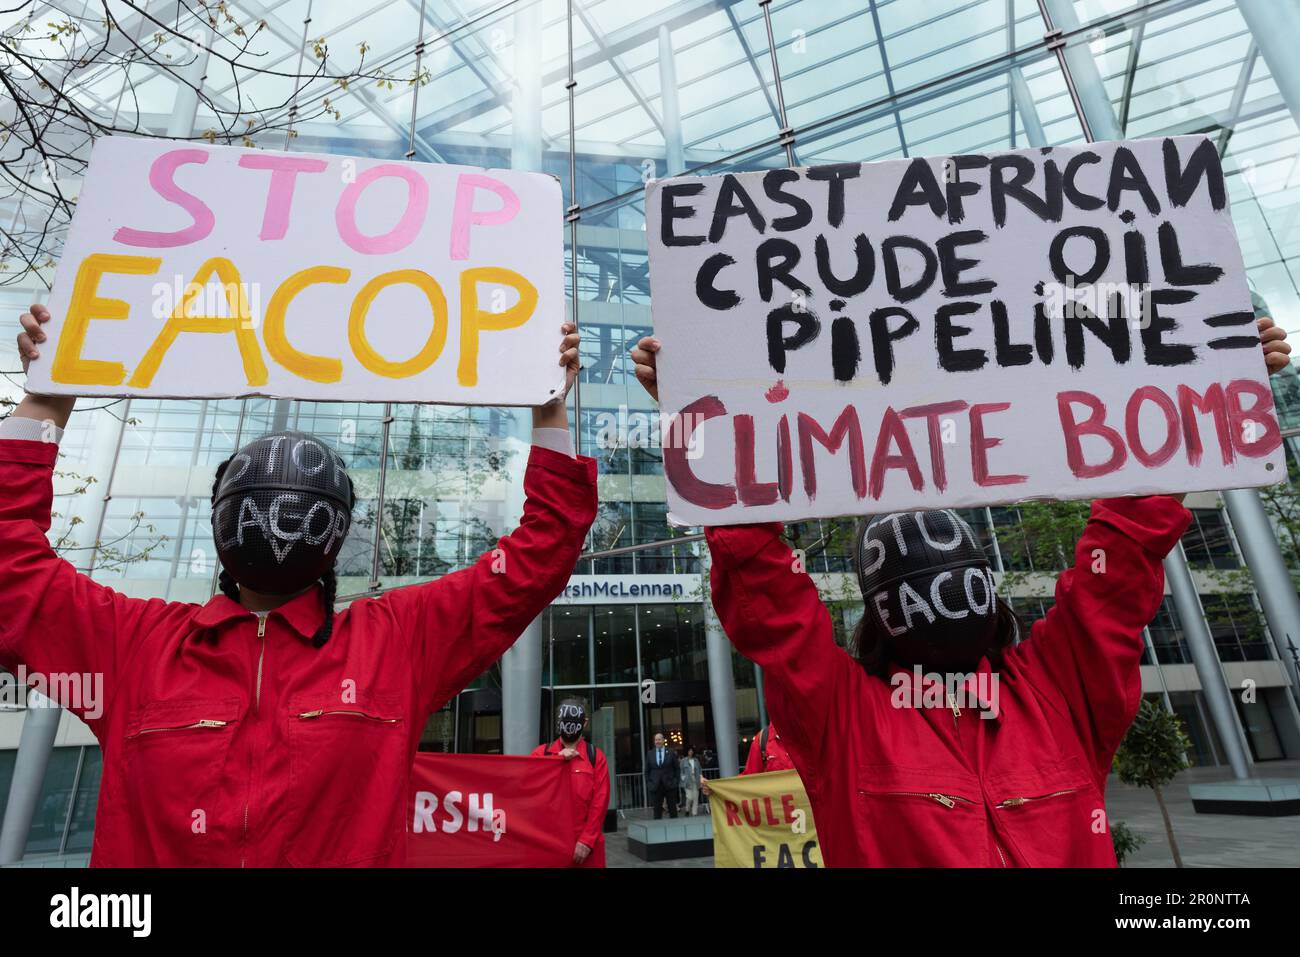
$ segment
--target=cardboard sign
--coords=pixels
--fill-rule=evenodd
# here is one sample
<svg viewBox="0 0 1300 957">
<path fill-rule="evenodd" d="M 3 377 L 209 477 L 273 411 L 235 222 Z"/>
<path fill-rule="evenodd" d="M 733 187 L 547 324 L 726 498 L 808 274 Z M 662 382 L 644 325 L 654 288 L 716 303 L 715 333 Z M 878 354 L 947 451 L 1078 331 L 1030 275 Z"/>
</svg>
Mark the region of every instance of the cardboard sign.
<svg viewBox="0 0 1300 957">
<path fill-rule="evenodd" d="M 647 229 L 661 404 L 673 423 L 663 441 L 671 520 L 681 524 L 723 524 L 981 505 L 1037 498 L 1081 498 L 1256 486 L 1285 479 L 1281 441 L 1218 155 L 1211 140 L 1198 136 L 654 181 L 647 192 Z"/>
<path fill-rule="evenodd" d="M 49 301 L 51 339 L 29 370 L 28 390 L 48 394 L 169 397 L 273 396 L 304 399 L 515 405 L 542 405 L 562 389 L 564 374 L 558 360 L 564 299 L 561 189 L 553 177 L 525 172 L 199 145 L 162 140 L 104 137 L 96 142 Z"/>
<path fill-rule="evenodd" d="M 557 759 L 496 755 L 419 753 L 412 764 L 411 823 L 407 836 L 407 866 L 416 867 L 569 867 L 580 827 L 574 816 L 568 763 Z"/>
</svg>

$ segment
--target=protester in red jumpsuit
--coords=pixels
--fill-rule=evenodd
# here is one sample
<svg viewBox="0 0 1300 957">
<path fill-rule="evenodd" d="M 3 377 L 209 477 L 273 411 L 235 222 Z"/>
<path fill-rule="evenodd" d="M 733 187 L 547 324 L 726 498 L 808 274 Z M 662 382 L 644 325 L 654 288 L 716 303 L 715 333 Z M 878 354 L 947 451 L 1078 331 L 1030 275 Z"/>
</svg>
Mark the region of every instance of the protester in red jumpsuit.
<svg viewBox="0 0 1300 957">
<path fill-rule="evenodd" d="M 752 739 L 746 763 L 740 774 L 751 774 L 794 769 L 794 765 L 784 746 L 774 723 L 770 723 Z"/>
<path fill-rule="evenodd" d="M 574 697 L 561 702 L 557 710 L 557 739 L 548 745 L 540 745 L 532 752 L 532 756 L 556 755 L 566 760 L 572 771 L 572 796 L 579 833 L 574 847 L 573 862 L 575 866 L 590 868 L 605 868 L 605 854 L 604 823 L 609 804 L 610 784 L 606 755 L 583 737 L 590 723 L 583 702 Z"/>
<path fill-rule="evenodd" d="M 1011 609 L 995 595 L 992 575 L 970 528 L 953 512 L 901 513 L 876 517 L 858 529 L 857 568 L 867 610 L 849 653 L 835 645 L 831 620 L 810 577 L 798 568 L 777 524 L 706 528 L 712 559 L 712 597 L 724 629 L 739 650 L 764 668 L 771 710 L 809 793 L 827 866 L 1116 866 L 1105 810 L 1104 790 L 1113 755 L 1140 705 L 1142 633 L 1163 597 L 1162 558 L 1177 544 L 1191 517 L 1177 497 L 1152 496 L 1097 500 L 1076 551 L 1076 565 L 1059 576 L 1054 606 L 1022 642 Z M 1274 372 L 1288 363 L 1285 333 L 1263 318 L 1259 323 L 1267 365 Z M 633 351 L 638 377 L 655 396 L 657 341 L 647 337 Z"/>
<path fill-rule="evenodd" d="M 203 605 L 128 597 L 77 572 L 47 542 L 58 439 L 76 400 L 28 395 L 0 428 L 0 667 L 43 675 L 102 675 L 103 702 L 60 701 L 85 719 L 101 744 L 104 762 L 91 863 L 102 866 L 399 865 L 404 858 L 411 764 L 427 717 L 495 661 L 564 587 L 596 511 L 596 462 L 568 454 L 564 401 L 533 409 L 534 443 L 523 482 L 527 499 L 519 527 L 471 567 L 432 582 L 400 588 L 333 614 L 333 560 L 350 519 L 351 483 L 332 448 L 302 433 L 281 433 L 249 444 L 218 472 L 213 521 L 224 591 Z M 33 305 L 17 341 L 24 363 L 37 356 L 48 311 Z M 566 323 L 560 357 L 571 385 L 576 369 L 578 336 Z"/>
</svg>

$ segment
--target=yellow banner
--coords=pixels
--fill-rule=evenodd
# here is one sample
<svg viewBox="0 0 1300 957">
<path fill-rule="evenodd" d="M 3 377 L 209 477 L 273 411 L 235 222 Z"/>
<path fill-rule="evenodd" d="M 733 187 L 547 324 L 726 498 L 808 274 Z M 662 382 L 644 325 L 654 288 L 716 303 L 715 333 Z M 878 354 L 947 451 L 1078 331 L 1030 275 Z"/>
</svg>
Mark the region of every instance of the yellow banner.
<svg viewBox="0 0 1300 957">
<path fill-rule="evenodd" d="M 741 776 L 710 781 L 710 809 L 713 827 L 715 868 L 821 868 L 823 863 L 810 803 L 797 771 L 789 770 Z"/>
</svg>

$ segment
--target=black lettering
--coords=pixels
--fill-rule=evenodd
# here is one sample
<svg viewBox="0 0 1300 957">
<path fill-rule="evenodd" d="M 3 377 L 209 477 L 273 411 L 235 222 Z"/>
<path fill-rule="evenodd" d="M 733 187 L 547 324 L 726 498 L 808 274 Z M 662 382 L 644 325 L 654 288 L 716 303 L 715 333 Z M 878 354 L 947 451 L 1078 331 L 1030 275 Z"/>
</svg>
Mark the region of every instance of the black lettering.
<svg viewBox="0 0 1300 957">
<path fill-rule="evenodd" d="M 1180 286 L 1208 285 L 1218 282 L 1224 273 L 1223 269 L 1212 264 L 1183 265 L 1177 232 L 1171 222 L 1165 221 L 1158 226 L 1158 240 L 1163 274 L 1169 285 Z"/>
<path fill-rule="evenodd" d="M 674 220 L 687 220 L 696 218 L 696 207 L 680 207 L 676 205 L 676 198 L 698 195 L 706 187 L 702 181 L 682 183 L 670 183 L 660 189 L 661 207 L 661 241 L 664 246 L 691 246 L 705 243 L 705 237 L 701 235 L 677 235 L 674 231 Z"/>
<path fill-rule="evenodd" d="M 1189 302 L 1198 294 L 1192 290 L 1157 289 L 1150 292 L 1147 305 L 1147 321 L 1141 324 L 1140 336 L 1146 361 L 1149 365 L 1170 367 L 1190 364 L 1196 362 L 1196 349 L 1189 344 L 1167 343 L 1163 341 L 1163 333 L 1177 330 L 1180 324 L 1171 317 L 1160 315 L 1159 305 L 1175 305 Z"/>
<path fill-rule="evenodd" d="M 778 373 L 784 373 L 786 368 L 786 356 L 788 352 L 798 349 L 815 339 L 820 331 L 820 322 L 814 313 L 806 308 L 800 309 L 791 303 L 783 305 L 772 310 L 768 314 L 766 327 L 769 365 Z M 794 334 L 788 337 L 784 335 L 785 323 L 794 323 L 796 327 Z"/>
<path fill-rule="evenodd" d="M 1054 163 L 1048 161 L 1044 166 L 1044 197 L 1039 197 L 1026 187 L 1034 179 L 1035 165 L 1030 157 L 1011 154 L 992 158 L 990 172 L 991 205 L 996 227 L 1003 228 L 1006 220 L 1006 200 L 1010 196 L 1044 222 L 1059 222 L 1063 212 L 1062 179 L 1061 173 Z M 1011 179 L 1004 179 L 1004 173 L 1009 170 L 1013 173 Z"/>
<path fill-rule="evenodd" d="M 797 230 L 809 224 L 813 216 L 811 204 L 799 196 L 785 191 L 783 187 L 790 183 L 797 182 L 800 178 L 797 170 L 789 169 L 776 169 L 766 173 L 763 178 L 764 192 L 770 200 L 790 207 L 795 211 L 790 215 L 771 219 L 771 225 L 773 229 L 780 232 Z"/>
<path fill-rule="evenodd" d="M 716 287 L 716 280 L 720 271 L 736 262 L 734 258 L 724 253 L 716 253 L 708 258 L 701 266 L 696 277 L 695 289 L 697 297 L 702 304 L 709 308 L 721 311 L 733 308 L 741 302 L 741 298 L 734 290 L 721 290 Z"/>
<path fill-rule="evenodd" d="M 954 350 L 954 340 L 972 332 L 971 327 L 953 324 L 953 316 L 967 315 L 977 312 L 980 308 L 977 303 L 969 302 L 944 303 L 935 313 L 935 339 L 940 367 L 949 372 L 961 372 L 978 370 L 987 363 L 987 352 L 977 348 Z"/>
<path fill-rule="evenodd" d="M 891 298 L 901 303 L 909 302 L 921 296 L 933 283 L 938 267 L 937 258 L 934 252 L 921 240 L 906 236 L 893 236 L 885 239 L 881 245 L 881 255 L 884 266 L 887 290 Z M 909 285 L 904 286 L 901 279 L 897 253 L 899 248 L 910 249 L 921 255 L 924 265 L 921 276 L 914 282 Z"/>
<path fill-rule="evenodd" d="M 927 160 L 920 157 L 912 160 L 904 172 L 888 214 L 889 222 L 897 221 L 910 205 L 927 205 L 935 217 L 943 217 L 946 212 L 944 195 Z"/>
<path fill-rule="evenodd" d="M 807 179 L 814 181 L 824 181 L 828 183 L 827 220 L 830 226 L 837 227 L 842 224 L 845 207 L 845 197 L 844 184 L 845 180 L 859 177 L 861 172 L 861 164 L 837 164 L 811 168 L 806 171 Z"/>
<path fill-rule="evenodd" d="M 766 225 L 762 214 L 734 175 L 727 174 L 723 177 L 715 206 L 714 214 L 708 238 L 711 243 L 717 243 L 722 239 L 729 219 L 741 215 L 747 216 L 756 231 L 760 234 L 764 233 Z"/>
<path fill-rule="evenodd" d="M 874 278 L 875 256 L 873 248 L 865 235 L 859 233 L 854 239 L 854 251 L 856 262 L 855 272 L 849 279 L 841 279 L 833 273 L 830 262 L 829 246 L 826 236 L 822 234 L 817 236 L 814 243 L 816 263 L 819 277 L 823 285 L 834 294 L 847 298 L 857 295 L 867 289 Z"/>
<path fill-rule="evenodd" d="M 1099 227 L 1080 225 L 1064 229 L 1054 238 L 1049 248 L 1049 263 L 1054 276 L 1062 283 L 1070 283 L 1072 278 L 1075 284 L 1085 285 L 1093 283 L 1103 274 L 1110 261 L 1110 252 L 1109 241 L 1104 230 Z M 1093 262 L 1090 268 L 1081 273 L 1073 271 L 1064 261 L 1064 248 L 1069 239 L 1077 237 L 1089 240 L 1093 245 Z"/>
<path fill-rule="evenodd" d="M 990 301 L 989 305 L 992 316 L 994 335 L 994 357 L 997 365 L 1004 368 L 1031 364 L 1033 358 L 1033 347 L 1027 343 L 1015 343 L 1011 342 L 1009 317 L 1005 303 L 996 299 Z"/>
<path fill-rule="evenodd" d="M 883 307 L 872 312 L 869 317 L 869 322 L 873 347 L 873 359 L 880 382 L 886 386 L 891 380 L 895 364 L 895 358 L 893 344 L 914 333 L 919 327 L 919 323 L 907 310 L 900 307 Z M 904 320 L 895 330 L 889 327 L 890 317 L 900 317 Z"/>
<path fill-rule="evenodd" d="M 1154 214 L 1160 212 L 1160 204 L 1135 156 L 1127 147 L 1117 147 L 1113 157 L 1107 195 L 1107 206 L 1113 213 L 1120 207 L 1122 194 L 1127 191 L 1137 191 L 1150 213 Z"/>
<path fill-rule="evenodd" d="M 1206 181 L 1213 209 L 1217 211 L 1225 208 L 1226 198 L 1225 182 L 1219 154 L 1212 140 L 1204 139 L 1193 151 L 1186 165 L 1181 167 L 1176 144 L 1172 138 L 1165 138 L 1162 144 L 1167 193 L 1172 207 L 1185 207 L 1202 180 Z"/>
<path fill-rule="evenodd" d="M 943 294 L 948 297 L 975 296 L 991 292 L 996 286 L 994 280 L 986 279 L 961 282 L 961 273 L 979 264 L 980 260 L 956 256 L 957 247 L 982 243 L 989 237 L 981 230 L 967 230 L 950 234 L 939 239 L 935 244 L 943 285 Z"/>
<path fill-rule="evenodd" d="M 955 175 L 945 178 L 945 192 L 948 210 L 948 222 L 955 225 L 964 221 L 963 198 L 975 195 L 980 191 L 980 185 L 977 181 L 961 180 L 962 171 L 981 169 L 989 165 L 989 156 L 977 155 L 960 155 L 948 158 Z"/>
<path fill-rule="evenodd" d="M 774 237 L 761 242 L 756 251 L 757 278 L 761 298 L 765 302 L 770 302 L 772 298 L 774 280 L 780 281 L 790 291 L 800 291 L 806 294 L 812 292 L 809 287 L 790 273 L 801 259 L 801 251 L 794 242 L 784 238 Z"/>
</svg>

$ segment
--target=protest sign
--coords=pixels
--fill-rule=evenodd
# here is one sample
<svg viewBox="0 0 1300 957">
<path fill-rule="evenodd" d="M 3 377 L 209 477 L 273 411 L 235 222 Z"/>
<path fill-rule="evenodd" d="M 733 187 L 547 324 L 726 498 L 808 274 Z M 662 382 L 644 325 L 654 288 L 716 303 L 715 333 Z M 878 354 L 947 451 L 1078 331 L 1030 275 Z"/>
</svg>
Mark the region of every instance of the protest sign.
<svg viewBox="0 0 1300 957">
<path fill-rule="evenodd" d="M 746 775 L 710 781 L 710 813 L 713 826 L 715 867 L 742 868 L 821 868 L 823 863 L 810 803 L 798 773 L 791 770 Z"/>
<path fill-rule="evenodd" d="M 169 397 L 273 396 L 304 399 L 518 405 L 541 405 L 563 389 L 564 371 L 557 362 L 564 306 L 561 190 L 554 177 L 527 172 L 213 146 L 142 138 L 102 137 L 94 148 L 49 299 L 51 341 L 29 368 L 28 391 L 51 394 Z"/>
<path fill-rule="evenodd" d="M 1256 486 L 1285 479 L 1281 442 L 1218 153 L 1208 137 L 1194 136 L 654 181 L 647 190 L 647 231 L 661 408 L 671 423 L 663 438 L 670 516 L 677 524 L 724 524 L 990 504 L 1035 498 L 1081 498 Z"/>
<path fill-rule="evenodd" d="M 579 828 L 570 794 L 572 775 L 566 762 L 558 759 L 494 755 L 417 753 L 412 771 L 411 812 L 407 859 L 408 867 L 565 867 L 571 865 Z"/>
</svg>

